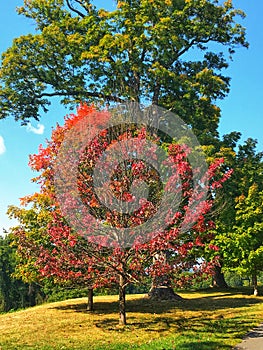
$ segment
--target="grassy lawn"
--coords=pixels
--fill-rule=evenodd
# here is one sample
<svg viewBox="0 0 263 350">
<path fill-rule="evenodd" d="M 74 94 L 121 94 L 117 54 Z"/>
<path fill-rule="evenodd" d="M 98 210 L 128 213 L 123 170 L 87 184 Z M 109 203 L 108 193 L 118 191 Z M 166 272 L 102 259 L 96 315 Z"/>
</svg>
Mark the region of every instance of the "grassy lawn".
<svg viewBox="0 0 263 350">
<path fill-rule="evenodd" d="M 182 302 L 164 302 L 154 303 L 142 298 L 142 295 L 127 295 L 128 325 L 124 327 L 118 327 L 118 311 L 117 296 L 95 297 L 95 311 L 91 313 L 86 313 L 86 299 L 75 299 L 42 305 L 16 312 L 0 315 L 0 350 L 27 349 L 37 349 L 46 350 L 57 349 L 102 350 L 106 349 L 185 350 L 205 349 L 209 350 L 218 349 L 230 349 L 239 342 L 249 329 L 263 321 L 263 297 L 256 297 L 235 292 L 207 292 L 185 292 L 179 293 L 186 299 Z"/>
</svg>

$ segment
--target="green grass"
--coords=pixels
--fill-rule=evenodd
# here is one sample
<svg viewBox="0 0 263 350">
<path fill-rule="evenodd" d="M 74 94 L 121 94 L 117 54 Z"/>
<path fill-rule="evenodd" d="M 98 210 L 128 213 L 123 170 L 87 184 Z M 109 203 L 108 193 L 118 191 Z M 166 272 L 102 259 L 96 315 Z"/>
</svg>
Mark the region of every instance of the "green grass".
<svg viewBox="0 0 263 350">
<path fill-rule="evenodd" d="M 182 302 L 164 302 L 154 303 L 144 298 L 140 295 L 127 295 L 127 310 L 128 324 L 125 328 L 118 326 L 118 309 L 117 296 L 111 296 L 95 297 L 95 311 L 91 313 L 86 313 L 86 298 L 76 299 L 42 305 L 16 312 L 0 315 L 0 350 L 24 349 L 59 350 L 65 349 L 90 350 L 122 350 L 134 349 L 151 350 L 167 350 L 230 349 L 239 342 L 249 329 L 263 321 L 263 297 L 256 297 L 235 292 L 217 292 L 205 291 L 203 292 L 185 292 L 179 293 L 186 299 Z"/>
</svg>

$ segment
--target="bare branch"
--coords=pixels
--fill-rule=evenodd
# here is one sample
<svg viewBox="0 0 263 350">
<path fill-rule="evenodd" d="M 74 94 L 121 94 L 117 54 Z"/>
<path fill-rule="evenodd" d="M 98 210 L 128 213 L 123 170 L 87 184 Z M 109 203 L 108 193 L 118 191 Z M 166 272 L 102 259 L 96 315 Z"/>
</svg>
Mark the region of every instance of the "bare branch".
<svg viewBox="0 0 263 350">
<path fill-rule="evenodd" d="M 41 99 L 43 97 L 65 96 L 81 96 L 99 98 L 104 99 L 108 101 L 124 103 L 124 100 L 116 96 L 112 95 L 106 95 L 102 93 L 91 92 L 87 91 L 68 91 L 66 92 L 51 92 L 53 93 L 44 92 L 38 95 L 35 95 L 35 98 Z"/>
<path fill-rule="evenodd" d="M 66 2 L 68 6 L 71 11 L 76 13 L 77 14 L 82 18 L 86 17 L 85 16 L 85 14 L 84 14 L 72 6 L 70 0 L 66 0 Z"/>
<path fill-rule="evenodd" d="M 212 40 L 212 37 L 209 36 L 207 39 L 203 39 L 203 40 L 195 38 L 191 40 L 187 46 L 183 49 L 182 50 L 177 52 L 177 59 L 190 49 L 194 44 L 203 44 L 207 43 Z"/>
<path fill-rule="evenodd" d="M 90 6 L 84 5 L 82 0 L 74 0 L 79 4 L 80 4 L 81 7 L 84 8 L 87 13 L 90 13 L 91 11 L 91 6 L 89 3 Z"/>
</svg>

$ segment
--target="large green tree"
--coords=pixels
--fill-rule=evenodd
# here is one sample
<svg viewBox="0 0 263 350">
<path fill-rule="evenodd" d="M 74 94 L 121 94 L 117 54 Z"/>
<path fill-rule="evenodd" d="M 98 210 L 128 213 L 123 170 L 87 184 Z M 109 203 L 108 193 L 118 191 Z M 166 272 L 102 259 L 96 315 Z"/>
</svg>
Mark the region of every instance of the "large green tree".
<svg viewBox="0 0 263 350">
<path fill-rule="evenodd" d="M 214 100 L 225 97 L 229 89 L 229 79 L 222 74 L 222 70 L 228 66 L 228 51 L 231 56 L 237 46 L 247 46 L 244 28 L 236 22 L 237 15 L 244 16 L 243 12 L 235 9 L 231 0 L 223 2 L 218 0 L 159 0 L 155 1 L 139 0 L 116 1 L 116 9 L 112 11 L 97 9 L 91 1 L 83 0 L 24 0 L 24 5 L 17 11 L 32 20 L 35 25 L 35 32 L 15 39 L 12 46 L 2 55 L 0 71 L 0 119 L 10 115 L 25 123 L 31 118 L 40 118 L 42 111 L 47 112 L 52 97 L 56 96 L 65 104 L 74 104 L 84 100 L 99 103 L 111 103 L 130 99 L 138 102 L 159 104 L 175 112 L 191 126 L 204 143 L 210 142 L 217 134 L 220 111 Z"/>
<path fill-rule="evenodd" d="M 255 184 L 249 187 L 247 196 L 243 195 L 237 198 L 236 211 L 236 219 L 231 232 L 227 236 L 224 242 L 225 247 L 227 252 L 226 257 L 228 260 L 227 266 L 244 275 L 252 277 L 252 283 L 254 290 L 254 295 L 258 295 L 258 287 L 257 278 L 260 272 L 263 271 L 263 191 L 260 191 L 258 186 Z"/>
<path fill-rule="evenodd" d="M 234 169 L 233 173 L 230 179 L 224 183 L 217 196 L 215 214 L 217 217 L 216 221 L 217 227 L 215 241 L 214 243 L 220 247 L 220 259 L 221 267 L 217 267 L 217 269 L 214 281 L 215 286 L 222 287 L 227 287 L 222 273 L 221 268 L 225 269 L 232 268 L 239 260 L 240 265 L 240 252 L 232 244 L 238 241 L 238 235 L 241 235 L 243 254 L 249 256 L 251 249 L 250 244 L 252 244 L 250 234 L 241 231 L 245 231 L 251 223 L 250 231 L 255 223 L 243 220 L 240 217 L 247 211 L 253 211 L 252 202 L 252 190 L 256 185 L 257 193 L 261 193 L 263 189 L 263 152 L 258 152 L 257 147 L 257 141 L 253 139 L 249 138 L 242 144 L 237 145 L 241 137 L 240 133 L 234 132 L 225 136 L 218 154 L 224 154 L 225 158 L 225 167 Z M 234 234 L 236 238 L 233 240 L 229 238 L 229 234 Z M 249 248 L 245 254 L 245 247 Z M 246 238 L 247 240 L 246 244 L 243 244 Z M 239 225 L 240 229 L 236 229 Z"/>
</svg>

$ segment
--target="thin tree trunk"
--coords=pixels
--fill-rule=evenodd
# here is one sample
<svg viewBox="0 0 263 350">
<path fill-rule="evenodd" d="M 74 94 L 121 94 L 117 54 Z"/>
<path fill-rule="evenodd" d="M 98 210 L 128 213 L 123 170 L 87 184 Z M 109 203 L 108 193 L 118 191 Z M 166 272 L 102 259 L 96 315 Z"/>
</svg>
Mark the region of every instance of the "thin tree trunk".
<svg viewBox="0 0 263 350">
<path fill-rule="evenodd" d="M 36 292 L 33 284 L 31 283 L 30 283 L 28 288 L 28 292 L 29 306 L 31 306 L 31 307 L 36 305 Z"/>
<path fill-rule="evenodd" d="M 125 285 L 125 281 L 122 275 L 120 275 L 119 282 L 119 316 L 120 314 L 119 323 L 121 325 L 126 325 L 126 299 L 125 290 L 126 286 Z"/>
<path fill-rule="evenodd" d="M 224 275 L 222 271 L 222 270 L 221 266 L 215 266 L 214 269 L 214 274 L 212 280 L 212 287 L 215 288 L 228 288 L 228 286 L 225 280 Z"/>
<path fill-rule="evenodd" d="M 252 276 L 252 283 L 254 290 L 254 295 L 257 296 L 258 294 L 258 289 L 257 276 L 255 272 Z"/>
<path fill-rule="evenodd" d="M 88 288 L 88 298 L 87 311 L 93 311 L 94 307 L 93 309 L 93 288 Z"/>
</svg>

